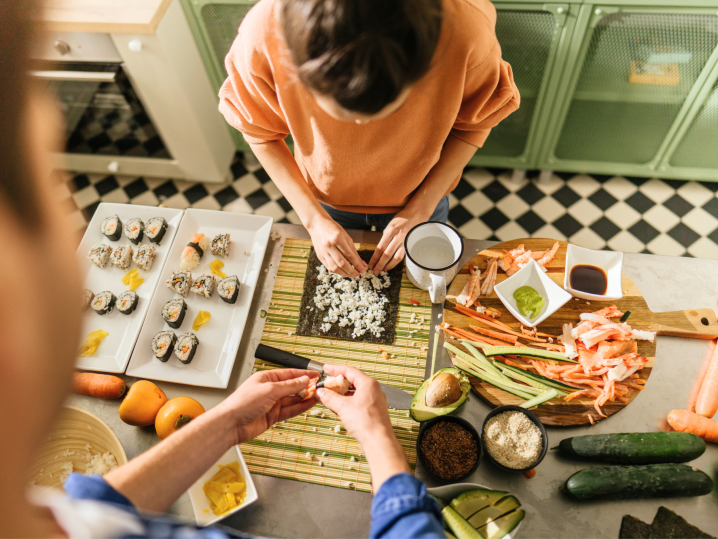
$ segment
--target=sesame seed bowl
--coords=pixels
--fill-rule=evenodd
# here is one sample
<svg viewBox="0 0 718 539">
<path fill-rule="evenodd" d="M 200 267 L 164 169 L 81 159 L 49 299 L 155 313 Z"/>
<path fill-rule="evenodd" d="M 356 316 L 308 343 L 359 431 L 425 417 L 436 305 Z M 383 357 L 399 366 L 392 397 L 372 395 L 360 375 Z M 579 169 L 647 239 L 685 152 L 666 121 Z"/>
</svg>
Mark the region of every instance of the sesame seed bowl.
<svg viewBox="0 0 718 539">
<path fill-rule="evenodd" d="M 485 418 L 481 428 L 481 438 L 483 451 L 489 461 L 494 465 L 500 469 L 509 472 L 523 472 L 537 467 L 544 458 L 547 452 L 549 443 L 546 429 L 537 416 L 528 410 L 516 405 L 504 405 L 493 409 Z M 530 464 L 519 467 L 510 467 L 503 464 L 497 460 L 491 452 L 491 446 L 492 442 L 490 438 L 487 441 L 486 430 L 487 424 L 494 423 L 490 420 L 500 414 L 513 411 L 519 412 L 525 415 L 538 429 L 542 443 L 542 447 L 537 457 Z"/>
<path fill-rule="evenodd" d="M 482 447 L 479 433 L 467 420 L 455 416 L 446 415 L 436 417 L 423 423 L 416 440 L 417 458 L 428 475 L 437 480 L 445 482 L 449 481 L 454 482 L 461 481 L 475 472 L 479 465 L 481 458 L 481 451 Z M 476 445 L 475 463 L 457 462 L 466 469 L 465 473 L 454 476 L 441 476 L 436 468 L 446 469 L 452 463 L 439 460 L 438 465 L 435 461 L 441 453 L 446 454 L 445 448 L 438 448 L 438 451 L 431 451 L 435 454 L 425 454 L 429 437 L 426 433 L 435 426 L 443 424 L 455 425 L 464 429 L 469 433 Z M 443 440 L 454 440 L 458 437 L 444 432 Z"/>
</svg>

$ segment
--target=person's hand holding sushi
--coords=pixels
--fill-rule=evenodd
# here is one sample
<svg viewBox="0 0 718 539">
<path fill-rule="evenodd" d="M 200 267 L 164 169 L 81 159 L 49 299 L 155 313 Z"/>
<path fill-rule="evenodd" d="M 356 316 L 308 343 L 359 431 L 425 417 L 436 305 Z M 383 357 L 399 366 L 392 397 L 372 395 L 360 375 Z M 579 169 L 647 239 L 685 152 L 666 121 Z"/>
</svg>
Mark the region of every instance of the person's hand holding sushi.
<svg viewBox="0 0 718 539">
<path fill-rule="evenodd" d="M 320 402 L 336 413 L 342 421 L 348 433 L 360 443 L 370 467 L 374 492 L 389 478 L 399 473 L 411 472 L 404 453 L 392 429 L 385 395 L 382 391 L 378 382 L 373 378 L 352 367 L 324 364 L 324 372 L 331 376 L 342 375 L 350 381 L 356 390 L 352 395 L 343 396 L 331 390 L 319 388 L 316 394 Z"/>
</svg>

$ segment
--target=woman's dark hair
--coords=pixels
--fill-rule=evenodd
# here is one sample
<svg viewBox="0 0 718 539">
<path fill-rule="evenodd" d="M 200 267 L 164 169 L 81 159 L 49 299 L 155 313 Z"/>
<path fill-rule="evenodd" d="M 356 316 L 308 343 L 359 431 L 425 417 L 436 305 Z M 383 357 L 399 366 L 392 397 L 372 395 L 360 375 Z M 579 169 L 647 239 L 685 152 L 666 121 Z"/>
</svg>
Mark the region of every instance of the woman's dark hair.
<svg viewBox="0 0 718 539">
<path fill-rule="evenodd" d="M 441 0 L 281 0 L 281 27 L 301 81 L 317 93 L 331 97 L 345 109 L 366 114 L 374 114 L 396 99 L 404 88 L 420 79 L 429 69 L 440 36 L 443 14 Z"/>
<path fill-rule="evenodd" d="M 23 220 L 26 230 L 33 230 L 39 225 L 40 217 L 36 200 L 36 179 L 32 175 L 36 172 L 31 165 L 30 140 L 27 127 L 30 82 L 28 73 L 29 65 L 29 52 L 34 43 L 35 33 L 35 25 L 31 18 L 38 16 L 39 3 L 31 0 L 0 0 L 0 196 L 5 199 L 6 204 L 15 214 L 17 218 Z"/>
</svg>

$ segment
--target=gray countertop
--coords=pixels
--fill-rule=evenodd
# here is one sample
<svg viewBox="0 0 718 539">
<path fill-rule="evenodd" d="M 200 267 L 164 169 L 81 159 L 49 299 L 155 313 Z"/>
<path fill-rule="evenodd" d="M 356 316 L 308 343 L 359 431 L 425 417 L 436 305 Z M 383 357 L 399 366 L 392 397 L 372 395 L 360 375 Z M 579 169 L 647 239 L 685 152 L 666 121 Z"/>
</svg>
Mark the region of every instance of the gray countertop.
<svg viewBox="0 0 718 539">
<path fill-rule="evenodd" d="M 465 481 L 509 491 L 518 497 L 527 513 L 519 535 L 526 538 L 618 537 L 622 515 L 630 514 L 650 523 L 659 507 L 663 504 L 706 532 L 718 534 L 718 492 L 698 498 L 581 503 L 568 500 L 557 489 L 572 473 L 588 465 L 580 462 L 563 460 L 550 450 L 533 479 L 527 480 L 520 474 L 507 474 L 495 468 L 484 459 L 475 473 Z M 259 501 L 222 522 L 226 525 L 257 535 L 300 538 L 333 537 L 368 537 L 371 494 L 257 475 L 252 475 L 259 494 Z M 594 426 L 566 429 L 548 428 L 551 448 L 565 437 L 589 433 L 658 431 L 673 408 L 686 408 L 689 393 L 704 359 L 709 352 L 709 341 L 666 337 L 659 337 L 654 368 L 646 388 L 627 409 Z M 652 311 L 670 311 L 699 308 L 715 308 L 718 301 L 718 261 L 636 254 L 625 254 L 623 269 L 641 291 Z M 282 235 L 280 239 L 269 242 L 263 265 L 269 272 L 261 272 L 233 372 L 227 390 L 203 388 L 158 382 L 169 398 L 184 395 L 197 399 L 207 408 L 212 408 L 249 376 L 254 362 L 253 351 L 260 340 L 264 322 L 258 312 L 268 307 L 285 238 L 308 238 L 308 232 L 301 226 L 277 224 L 272 228 Z M 152 427 L 138 428 L 123 424 L 117 414 L 118 403 L 73 394 L 67 402 L 95 413 L 110 425 L 121 441 L 129 458 L 133 458 L 159 441 Z M 473 394 L 458 414 L 479 427 L 490 407 Z M 718 446 L 710 443 L 707 452 L 692 464 L 715 478 L 718 473 Z M 189 498 L 185 493 L 172 507 L 170 513 L 192 520 L 193 514 Z M 494 242 L 465 240 L 464 262 Z M 350 232 L 355 242 L 378 242 L 379 233 Z M 431 486 L 439 486 L 417 465 L 417 476 Z M 444 353 L 437 360 L 437 369 L 451 365 Z M 434 305 L 432 327 L 437 323 L 442 306 Z"/>
</svg>

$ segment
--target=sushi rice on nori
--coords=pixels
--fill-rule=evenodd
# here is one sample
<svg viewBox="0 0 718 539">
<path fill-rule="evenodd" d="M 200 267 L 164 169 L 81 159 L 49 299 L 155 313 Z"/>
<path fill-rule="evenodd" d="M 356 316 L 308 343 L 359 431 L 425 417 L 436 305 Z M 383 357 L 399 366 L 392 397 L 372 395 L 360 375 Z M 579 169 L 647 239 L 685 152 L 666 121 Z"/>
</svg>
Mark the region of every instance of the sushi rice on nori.
<svg viewBox="0 0 718 539">
<path fill-rule="evenodd" d="M 219 234 L 213 238 L 210 245 L 211 251 L 213 255 L 224 257 L 228 257 L 229 253 L 229 248 L 231 243 L 230 238 L 230 234 Z"/>
<path fill-rule="evenodd" d="M 144 228 L 144 224 L 142 220 L 138 218 L 132 218 L 125 224 L 124 229 L 127 239 L 131 242 L 136 245 L 142 240 L 143 236 Z"/>
<path fill-rule="evenodd" d="M 176 329 L 180 327 L 186 314 L 187 306 L 186 302 L 182 299 L 174 299 L 167 302 L 163 308 L 162 315 L 167 324 L 172 328 Z"/>
<path fill-rule="evenodd" d="M 191 287 L 191 291 L 196 294 L 201 295 L 207 298 L 211 298 L 212 293 L 216 282 L 215 276 L 211 274 L 203 274 L 198 277 L 194 282 Z"/>
<path fill-rule="evenodd" d="M 83 289 L 82 292 L 82 309 L 83 311 L 87 309 L 90 305 L 92 301 L 94 298 L 94 293 L 88 289 Z"/>
<path fill-rule="evenodd" d="M 129 245 L 122 245 L 115 247 L 111 255 L 110 260 L 111 264 L 121 269 L 128 269 L 131 263 L 133 252 L 132 246 L 128 244 Z"/>
<path fill-rule="evenodd" d="M 199 342 L 195 334 L 189 332 L 179 336 L 175 348 L 175 354 L 182 363 L 189 364 L 195 355 Z"/>
<path fill-rule="evenodd" d="M 221 299 L 225 302 L 232 304 L 236 302 L 238 295 L 240 284 L 237 275 L 232 275 L 221 280 L 217 286 L 217 291 Z"/>
<path fill-rule="evenodd" d="M 138 294 L 134 291 L 128 290 L 121 293 L 118 297 L 116 301 L 116 305 L 119 312 L 123 314 L 128 315 L 135 311 L 138 304 L 139 298 Z"/>
<path fill-rule="evenodd" d="M 110 291 L 104 291 L 97 294 L 91 303 L 91 306 L 94 311 L 101 315 L 104 315 L 112 311 L 116 301 L 116 296 Z"/>
<path fill-rule="evenodd" d="M 134 261 L 138 267 L 146 271 L 150 271 L 152 267 L 156 254 L 156 249 L 153 245 L 147 244 L 140 244 L 133 256 Z"/>
<path fill-rule="evenodd" d="M 152 351 L 155 357 L 165 363 L 169 358 L 177 341 L 177 338 L 174 332 L 170 331 L 160 331 L 153 338 L 151 344 Z"/>
<path fill-rule="evenodd" d="M 192 283 L 192 274 L 188 271 L 174 271 L 171 276 L 170 279 L 166 281 L 168 287 L 183 296 L 187 296 L 188 291 Z"/>
<path fill-rule="evenodd" d="M 149 220 L 145 225 L 145 233 L 150 242 L 158 244 L 162 241 L 168 227 L 168 225 L 165 219 L 161 217 L 157 217 Z"/>
<path fill-rule="evenodd" d="M 196 233 L 192 236 L 191 240 L 184 249 L 181 255 L 180 265 L 180 269 L 189 271 L 196 268 L 199 264 L 202 257 L 207 250 L 209 250 L 209 240 L 203 233 Z"/>
<path fill-rule="evenodd" d="M 114 215 L 109 217 L 105 218 L 101 224 L 101 231 L 109 240 L 116 241 L 120 239 L 122 232 L 122 223 L 118 215 Z"/>
<path fill-rule="evenodd" d="M 92 247 L 88 255 L 89 260 L 93 262 L 96 265 L 101 268 L 105 268 L 109 260 L 110 256 L 112 252 L 112 247 L 106 244 L 102 243 L 98 243 Z"/>
</svg>

